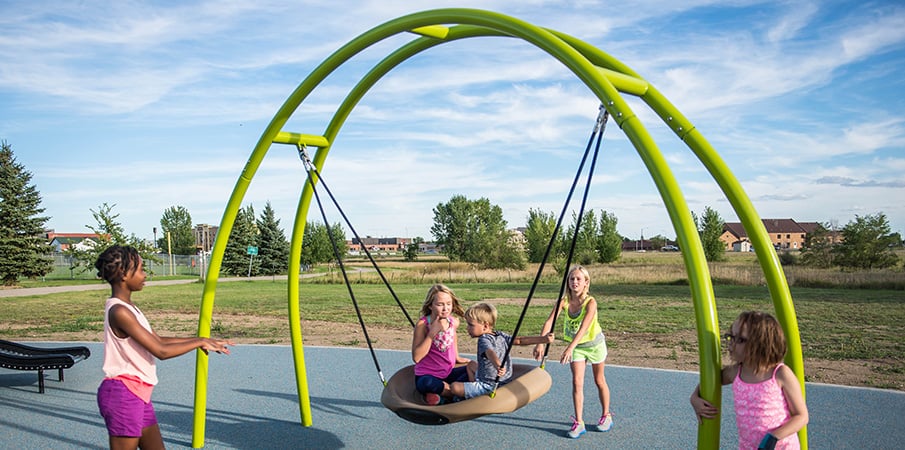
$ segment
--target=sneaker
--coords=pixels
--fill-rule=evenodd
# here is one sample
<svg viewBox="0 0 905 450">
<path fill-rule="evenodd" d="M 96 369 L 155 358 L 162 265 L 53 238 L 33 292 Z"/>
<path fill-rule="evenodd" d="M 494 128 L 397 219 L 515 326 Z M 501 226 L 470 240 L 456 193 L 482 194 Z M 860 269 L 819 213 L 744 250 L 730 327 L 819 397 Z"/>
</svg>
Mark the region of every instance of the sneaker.
<svg viewBox="0 0 905 450">
<path fill-rule="evenodd" d="M 571 428 L 568 433 L 568 437 L 575 439 L 586 433 L 586 429 L 584 423 L 579 421 L 576 421 L 574 417 L 570 417 L 573 423 Z"/>
<path fill-rule="evenodd" d="M 424 400 L 426 404 L 432 406 L 439 405 L 441 402 L 441 398 L 438 394 L 434 393 L 428 393 L 424 395 Z"/>
<path fill-rule="evenodd" d="M 597 424 L 597 430 L 601 432 L 606 432 L 611 430 L 614 424 L 612 417 L 612 413 L 608 413 L 600 418 Z"/>
</svg>

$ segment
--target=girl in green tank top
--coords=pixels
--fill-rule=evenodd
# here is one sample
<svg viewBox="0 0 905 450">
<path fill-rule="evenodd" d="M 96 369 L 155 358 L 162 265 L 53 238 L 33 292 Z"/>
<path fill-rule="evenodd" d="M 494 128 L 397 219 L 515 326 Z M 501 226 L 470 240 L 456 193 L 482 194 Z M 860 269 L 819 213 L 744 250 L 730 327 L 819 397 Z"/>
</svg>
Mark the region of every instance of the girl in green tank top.
<svg viewBox="0 0 905 450">
<path fill-rule="evenodd" d="M 571 418 L 572 424 L 570 430 L 567 434 L 570 438 L 578 438 L 587 431 L 583 419 L 583 386 L 586 367 L 590 363 L 601 406 L 601 415 L 595 427 L 599 431 L 609 431 L 613 425 L 612 415 L 609 409 L 610 394 L 604 373 L 607 350 L 605 338 L 597 317 L 598 308 L 596 299 L 588 294 L 590 283 L 588 270 L 581 266 L 575 266 L 569 271 L 567 280 L 568 294 L 560 300 L 558 307 L 563 310 L 563 338 L 568 344 L 560 356 L 560 363 L 570 365 L 573 384 L 572 394 L 573 398 L 574 414 Z M 552 331 L 556 311 L 554 308 L 541 330 L 542 335 Z M 543 354 L 543 345 L 538 345 L 535 349 L 535 357 L 540 358 Z"/>
</svg>

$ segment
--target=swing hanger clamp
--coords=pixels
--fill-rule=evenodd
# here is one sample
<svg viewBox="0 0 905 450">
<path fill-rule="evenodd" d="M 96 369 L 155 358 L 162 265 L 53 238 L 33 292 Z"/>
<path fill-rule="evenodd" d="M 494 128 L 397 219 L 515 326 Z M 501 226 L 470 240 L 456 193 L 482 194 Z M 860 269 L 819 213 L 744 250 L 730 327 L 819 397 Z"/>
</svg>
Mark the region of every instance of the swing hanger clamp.
<svg viewBox="0 0 905 450">
<path fill-rule="evenodd" d="M 307 151 L 307 145 L 299 143 L 297 146 L 299 156 L 305 167 L 306 171 L 311 171 L 313 167 L 313 163 L 311 161 Z"/>
<path fill-rule="evenodd" d="M 609 113 L 602 103 L 599 107 L 599 113 L 596 122 L 594 130 L 595 133 L 602 131 L 605 127 L 607 120 L 608 122 Z"/>
</svg>

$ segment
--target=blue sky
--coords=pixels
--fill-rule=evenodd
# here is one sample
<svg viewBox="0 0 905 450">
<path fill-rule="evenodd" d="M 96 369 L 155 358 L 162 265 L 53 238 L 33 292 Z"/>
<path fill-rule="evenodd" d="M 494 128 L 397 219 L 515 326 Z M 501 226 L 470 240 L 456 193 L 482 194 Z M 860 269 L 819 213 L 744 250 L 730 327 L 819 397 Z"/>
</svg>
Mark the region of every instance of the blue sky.
<svg viewBox="0 0 905 450">
<path fill-rule="evenodd" d="M 265 127 L 296 86 L 328 55 L 356 36 L 388 20 L 422 10 L 451 7 L 484 8 L 573 35 L 616 57 L 654 85 L 693 122 L 728 164 L 762 217 L 845 224 L 859 216 L 884 212 L 894 231 L 905 232 L 905 5 L 891 1 L 538 1 L 391 1 L 303 0 L 286 1 L 3 1 L 0 6 L 0 139 L 7 141 L 41 193 L 49 227 L 59 232 L 85 232 L 100 204 L 111 204 L 128 233 L 150 239 L 165 209 L 177 205 L 188 208 L 194 223 L 218 224 L 233 187 Z M 334 144 L 322 174 L 360 236 L 431 238 L 432 208 L 458 194 L 500 205 L 510 227 L 524 226 L 529 208 L 559 213 L 596 117 L 599 102 L 586 87 L 549 55 L 518 39 L 474 38 L 439 46 L 406 61 L 379 82 L 358 104 Z M 629 237 L 675 234 L 650 176 L 622 131 L 610 122 L 587 207 L 616 214 L 619 232 Z M 696 157 L 638 101 L 631 103 L 660 146 L 693 212 L 714 207 L 727 222 L 739 219 Z M 414 35 L 400 35 L 357 56 L 318 87 L 287 124 L 285 130 L 318 135 L 361 74 Z M 259 214 L 269 200 L 289 234 L 305 173 L 293 147 L 275 145 L 268 153 L 244 200 Z M 331 222 L 342 221 L 335 211 L 327 209 Z"/>
</svg>

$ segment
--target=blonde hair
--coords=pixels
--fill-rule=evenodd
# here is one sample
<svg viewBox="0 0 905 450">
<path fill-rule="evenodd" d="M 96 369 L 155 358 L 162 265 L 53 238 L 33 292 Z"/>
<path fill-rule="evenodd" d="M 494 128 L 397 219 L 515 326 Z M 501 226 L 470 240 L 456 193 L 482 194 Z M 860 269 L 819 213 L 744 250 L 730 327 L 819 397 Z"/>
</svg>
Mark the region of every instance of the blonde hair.
<svg viewBox="0 0 905 450">
<path fill-rule="evenodd" d="M 580 271 L 583 275 L 586 281 L 586 284 L 584 288 L 584 291 L 580 293 L 579 298 L 585 298 L 588 294 L 591 282 L 590 277 L 588 270 L 584 267 L 580 265 L 576 265 L 571 268 L 568 273 L 566 287 L 571 296 L 571 288 L 568 284 L 568 278 L 571 278 L 572 274 L 576 271 Z"/>
<path fill-rule="evenodd" d="M 769 370 L 782 362 L 787 350 L 786 342 L 783 331 L 777 319 L 768 313 L 753 311 L 741 312 L 735 322 L 738 324 L 738 331 L 741 335 L 743 329 L 747 332 L 747 339 L 744 351 L 743 361 L 737 361 L 750 366 L 758 373 Z"/>
<path fill-rule="evenodd" d="M 490 328 L 494 328 L 498 315 L 497 309 L 491 304 L 482 302 L 471 306 L 465 311 L 465 319 L 472 322 L 476 322 L 488 325 Z"/>
<path fill-rule="evenodd" d="M 420 311 L 421 316 L 431 316 L 431 307 L 436 295 L 441 292 L 446 293 L 452 298 L 452 313 L 460 317 L 464 316 L 464 312 L 459 298 L 454 294 L 452 290 L 443 284 L 439 283 L 430 287 Z"/>
</svg>

